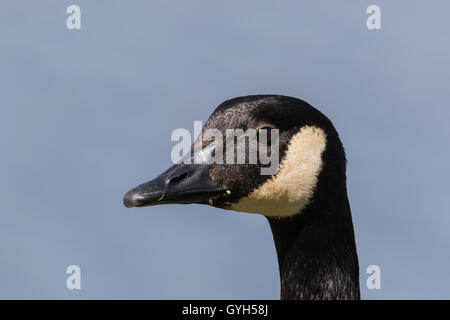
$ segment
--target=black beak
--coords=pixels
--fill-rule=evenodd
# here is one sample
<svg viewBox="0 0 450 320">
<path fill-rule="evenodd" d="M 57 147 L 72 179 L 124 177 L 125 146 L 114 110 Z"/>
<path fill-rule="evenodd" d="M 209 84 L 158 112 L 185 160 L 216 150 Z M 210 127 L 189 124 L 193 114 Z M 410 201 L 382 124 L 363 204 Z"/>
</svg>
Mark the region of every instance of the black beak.
<svg viewBox="0 0 450 320">
<path fill-rule="evenodd" d="M 177 164 L 170 168 L 155 179 L 146 183 L 140 185 L 126 193 L 123 200 L 125 206 L 129 208 L 165 204 L 174 204 L 207 203 L 211 200 L 226 194 L 226 188 L 212 180 L 209 173 L 209 165 L 205 164 Z"/>
</svg>

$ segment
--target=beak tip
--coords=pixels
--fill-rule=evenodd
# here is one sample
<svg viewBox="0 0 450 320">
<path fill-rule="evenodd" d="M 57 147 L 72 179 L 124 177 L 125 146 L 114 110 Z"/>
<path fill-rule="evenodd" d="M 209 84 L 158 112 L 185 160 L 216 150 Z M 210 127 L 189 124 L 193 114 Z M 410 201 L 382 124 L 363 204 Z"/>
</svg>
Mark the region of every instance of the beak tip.
<svg viewBox="0 0 450 320">
<path fill-rule="evenodd" d="M 135 207 L 135 203 L 134 198 L 135 193 L 132 191 L 130 191 L 125 194 L 123 199 L 123 203 L 126 208 L 130 208 Z"/>
</svg>

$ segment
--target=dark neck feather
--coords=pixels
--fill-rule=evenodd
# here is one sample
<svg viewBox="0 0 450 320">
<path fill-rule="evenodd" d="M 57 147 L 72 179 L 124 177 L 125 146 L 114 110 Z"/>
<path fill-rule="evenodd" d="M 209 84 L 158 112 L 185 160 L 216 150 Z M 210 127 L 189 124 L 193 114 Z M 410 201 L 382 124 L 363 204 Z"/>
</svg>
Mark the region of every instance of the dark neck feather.
<svg viewBox="0 0 450 320">
<path fill-rule="evenodd" d="M 340 199 L 335 198 L 333 202 L 327 201 L 327 206 L 320 201 L 316 201 L 307 206 L 300 214 L 286 218 L 268 218 L 274 238 L 278 258 L 281 281 L 281 299 L 360 299 L 359 280 L 359 268 L 350 209 L 345 188 L 343 188 Z"/>
</svg>

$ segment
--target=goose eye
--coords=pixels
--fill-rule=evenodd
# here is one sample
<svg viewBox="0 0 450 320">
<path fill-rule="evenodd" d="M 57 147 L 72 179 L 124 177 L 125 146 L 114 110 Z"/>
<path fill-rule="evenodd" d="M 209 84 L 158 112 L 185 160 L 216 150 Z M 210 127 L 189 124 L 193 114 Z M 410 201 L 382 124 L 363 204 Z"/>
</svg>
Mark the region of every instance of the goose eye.
<svg viewBox="0 0 450 320">
<path fill-rule="evenodd" d="M 258 141 L 259 143 L 263 143 L 265 139 L 261 138 L 265 135 L 267 138 L 266 142 L 267 146 L 270 146 L 272 143 L 272 135 L 271 133 L 274 128 L 266 126 L 258 129 Z"/>
</svg>

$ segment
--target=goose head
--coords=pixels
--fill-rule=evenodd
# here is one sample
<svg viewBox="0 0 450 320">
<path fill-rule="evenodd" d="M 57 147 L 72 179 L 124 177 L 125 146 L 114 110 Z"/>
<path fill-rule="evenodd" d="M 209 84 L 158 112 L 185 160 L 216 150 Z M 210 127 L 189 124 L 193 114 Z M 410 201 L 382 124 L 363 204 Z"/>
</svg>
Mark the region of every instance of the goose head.
<svg viewBox="0 0 450 320">
<path fill-rule="evenodd" d="M 204 204 L 228 210 L 260 214 L 267 217 L 273 234 L 278 258 L 281 281 L 281 298 L 289 299 L 359 299 L 359 275 L 355 241 L 346 187 L 346 162 L 344 150 L 337 132 L 329 119 L 309 104 L 299 99 L 277 95 L 256 95 L 231 99 L 220 104 L 208 119 L 186 157 L 149 182 L 144 183 L 124 194 L 125 207 L 139 207 L 166 204 Z"/>
<path fill-rule="evenodd" d="M 312 201 L 318 186 L 319 176 L 325 172 L 333 172 L 328 176 L 342 175 L 344 156 L 342 146 L 330 121 L 316 109 L 302 100 L 283 96 L 267 95 L 259 95 L 236 98 L 226 101 L 217 107 L 205 124 L 200 137 L 194 142 L 189 158 L 172 166 L 156 178 L 129 191 L 124 198 L 125 207 L 139 207 L 163 204 L 181 204 L 198 203 L 236 211 L 262 214 L 269 217 L 284 217 L 298 214 Z M 329 161 L 328 157 L 338 158 L 341 167 L 334 161 Z M 330 155 L 326 158 L 324 154 L 326 149 Z"/>
</svg>

